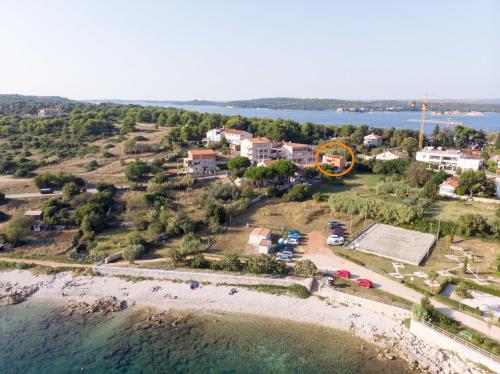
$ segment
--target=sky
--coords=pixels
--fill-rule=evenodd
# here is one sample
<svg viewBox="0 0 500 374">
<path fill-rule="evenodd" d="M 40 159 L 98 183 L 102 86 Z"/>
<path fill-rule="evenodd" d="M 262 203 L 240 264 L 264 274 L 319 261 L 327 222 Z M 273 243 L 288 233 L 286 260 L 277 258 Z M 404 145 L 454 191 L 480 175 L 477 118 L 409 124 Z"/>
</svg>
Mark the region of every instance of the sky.
<svg viewBox="0 0 500 374">
<path fill-rule="evenodd" d="M 398 1 L 378 0 L 354 1 L 232 0 L 130 1 L 126 0 L 76 1 L 0 0 L 0 93 L 65 96 L 74 99 L 187 100 L 195 99 L 226 100 L 268 97 L 297 97 L 353 99 L 420 99 L 427 93 L 430 98 L 459 99 L 500 98 L 500 0 L 453 1 Z"/>
</svg>

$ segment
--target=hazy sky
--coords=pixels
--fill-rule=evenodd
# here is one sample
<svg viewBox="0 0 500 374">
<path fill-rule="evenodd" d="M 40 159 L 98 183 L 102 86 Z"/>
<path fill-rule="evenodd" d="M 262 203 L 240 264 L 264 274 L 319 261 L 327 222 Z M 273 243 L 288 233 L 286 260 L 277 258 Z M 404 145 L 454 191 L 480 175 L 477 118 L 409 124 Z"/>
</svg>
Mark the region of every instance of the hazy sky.
<svg viewBox="0 0 500 374">
<path fill-rule="evenodd" d="M 500 1 L 380 1 L 292 1 L 288 0 L 244 1 L 188 1 L 107 1 L 0 0 L 0 93 L 11 93 L 64 96 L 76 99 L 91 98 L 154 99 L 240 99 L 283 96 L 359 99 L 386 98 L 421 98 L 425 93 L 444 98 L 500 98 Z"/>
</svg>

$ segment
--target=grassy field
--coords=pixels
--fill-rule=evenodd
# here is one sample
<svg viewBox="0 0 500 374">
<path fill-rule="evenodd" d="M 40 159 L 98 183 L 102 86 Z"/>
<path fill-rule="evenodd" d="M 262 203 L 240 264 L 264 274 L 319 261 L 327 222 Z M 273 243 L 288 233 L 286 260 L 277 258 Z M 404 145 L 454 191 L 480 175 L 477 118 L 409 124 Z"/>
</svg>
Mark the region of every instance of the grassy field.
<svg viewBox="0 0 500 374">
<path fill-rule="evenodd" d="M 355 174 L 349 174 L 340 178 L 342 184 L 329 184 L 321 183 L 313 186 L 311 190 L 312 193 L 318 192 L 327 193 L 342 193 L 348 195 L 357 195 L 365 197 L 375 195 L 375 186 L 382 176 L 369 173 L 357 173 Z"/>
<path fill-rule="evenodd" d="M 461 216 L 467 214 L 479 214 L 487 218 L 491 218 L 495 216 L 496 212 L 499 208 L 496 204 L 488 204 L 477 202 L 468 202 L 460 200 L 450 199 L 443 199 L 435 202 L 429 211 L 429 214 L 434 218 L 439 219 L 456 221 Z"/>
</svg>

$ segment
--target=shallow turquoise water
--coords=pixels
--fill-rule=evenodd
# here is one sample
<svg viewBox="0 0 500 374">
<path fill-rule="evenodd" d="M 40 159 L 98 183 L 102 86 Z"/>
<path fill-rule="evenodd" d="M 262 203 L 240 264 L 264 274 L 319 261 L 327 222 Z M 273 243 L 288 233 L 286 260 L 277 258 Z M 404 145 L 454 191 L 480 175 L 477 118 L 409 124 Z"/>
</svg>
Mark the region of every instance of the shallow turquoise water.
<svg viewBox="0 0 500 374">
<path fill-rule="evenodd" d="M 150 315 L 144 310 L 128 310 L 108 316 L 65 317 L 61 316 L 61 308 L 54 305 L 41 305 L 27 302 L 14 306 L 0 307 L 0 373 L 336 373 L 411 373 L 403 361 L 381 361 L 377 359 L 375 348 L 343 332 L 300 324 L 235 315 L 226 316 L 170 314 L 157 325 L 145 329 L 145 320 Z"/>
</svg>

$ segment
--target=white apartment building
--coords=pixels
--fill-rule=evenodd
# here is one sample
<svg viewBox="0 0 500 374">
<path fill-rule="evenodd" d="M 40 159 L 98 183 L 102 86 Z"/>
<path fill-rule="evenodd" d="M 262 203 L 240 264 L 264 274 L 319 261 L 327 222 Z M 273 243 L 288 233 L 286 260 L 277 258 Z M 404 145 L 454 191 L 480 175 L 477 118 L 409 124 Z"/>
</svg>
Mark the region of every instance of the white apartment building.
<svg viewBox="0 0 500 374">
<path fill-rule="evenodd" d="M 206 138 L 202 140 L 207 143 L 216 143 L 220 141 L 221 139 L 221 134 L 223 129 L 216 128 L 208 131 L 207 130 L 206 137 Z"/>
<path fill-rule="evenodd" d="M 281 149 L 281 158 L 288 160 L 294 163 L 305 164 L 313 163 L 315 155 L 313 145 L 295 143 L 287 142 L 283 142 Z"/>
<path fill-rule="evenodd" d="M 431 147 L 426 147 L 416 153 L 416 160 L 427 163 L 438 165 L 439 169 L 449 169 L 454 171 L 458 168 L 465 170 L 468 169 L 477 170 L 480 168 L 482 161 L 478 156 L 470 155 L 462 155 L 461 150 L 451 149 L 446 149 Z"/>
<path fill-rule="evenodd" d="M 240 155 L 247 158 L 254 164 L 256 164 L 263 160 L 267 160 L 271 159 L 272 142 L 268 139 L 264 137 L 259 137 L 255 138 L 249 138 L 241 140 L 240 151 Z"/>
<path fill-rule="evenodd" d="M 364 137 L 364 139 L 363 144 L 368 147 L 377 147 L 382 146 L 383 142 L 383 137 L 374 133 L 372 133 Z"/>
<path fill-rule="evenodd" d="M 208 142 L 218 142 L 222 140 L 222 137 L 224 137 L 230 145 L 231 144 L 240 145 L 241 140 L 253 137 L 253 134 L 246 131 L 234 129 L 214 129 L 207 131 L 205 140 Z"/>
<path fill-rule="evenodd" d="M 38 110 L 38 116 L 41 117 L 54 117 L 59 115 L 63 113 L 63 112 L 61 109 L 57 108 L 43 108 Z"/>
<path fill-rule="evenodd" d="M 188 157 L 184 159 L 184 168 L 188 174 L 202 175 L 207 174 L 212 174 L 216 172 L 217 169 L 216 152 L 210 149 L 194 149 L 188 151 Z"/>
</svg>

